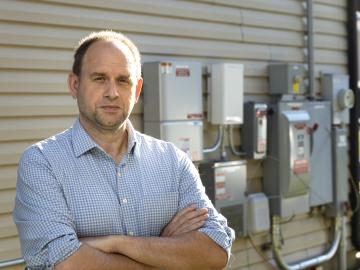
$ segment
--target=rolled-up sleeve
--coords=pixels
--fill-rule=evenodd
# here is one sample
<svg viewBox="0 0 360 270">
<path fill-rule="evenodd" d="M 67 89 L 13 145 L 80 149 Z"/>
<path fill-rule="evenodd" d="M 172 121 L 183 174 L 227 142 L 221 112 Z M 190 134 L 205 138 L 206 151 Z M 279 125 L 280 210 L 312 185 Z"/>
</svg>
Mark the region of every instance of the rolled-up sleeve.
<svg viewBox="0 0 360 270">
<path fill-rule="evenodd" d="M 66 203 L 62 189 L 54 173 L 53 169 L 40 150 L 35 145 L 25 151 L 19 163 L 15 205 L 13 217 L 19 233 L 22 253 L 27 265 L 28 269 L 53 269 L 56 264 L 64 260 L 78 249 L 81 244 L 76 235 L 74 222 Z"/>
<path fill-rule="evenodd" d="M 189 204 L 196 203 L 199 208 L 208 208 L 209 217 L 203 226 L 203 227 L 198 230 L 208 236 L 226 251 L 230 258 L 232 242 L 235 238 L 234 230 L 228 227 L 226 218 L 219 213 L 217 211 L 205 193 L 205 189 L 202 183 L 198 172 L 191 160 L 184 156 L 180 160 L 180 204 L 179 206 L 181 209 L 187 207 Z"/>
</svg>

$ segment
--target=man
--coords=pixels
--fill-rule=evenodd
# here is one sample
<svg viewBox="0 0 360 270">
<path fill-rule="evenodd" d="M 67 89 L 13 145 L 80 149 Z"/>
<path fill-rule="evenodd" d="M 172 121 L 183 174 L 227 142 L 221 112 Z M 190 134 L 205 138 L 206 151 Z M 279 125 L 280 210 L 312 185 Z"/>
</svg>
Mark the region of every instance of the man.
<svg viewBox="0 0 360 270">
<path fill-rule="evenodd" d="M 75 53 L 73 69 L 68 78 L 68 84 L 72 97 L 78 101 L 79 118 L 71 128 L 57 135 L 32 146 L 25 151 L 19 163 L 16 202 L 14 219 L 19 231 L 23 255 L 30 269 L 87 269 L 220 269 L 226 265 L 234 235 L 223 217 L 218 214 L 205 194 L 198 173 L 186 155 L 171 144 L 149 137 L 134 130 L 128 118 L 140 95 L 142 85 L 140 55 L 135 45 L 123 35 L 109 31 L 105 31 L 92 34 L 81 41 Z"/>
</svg>

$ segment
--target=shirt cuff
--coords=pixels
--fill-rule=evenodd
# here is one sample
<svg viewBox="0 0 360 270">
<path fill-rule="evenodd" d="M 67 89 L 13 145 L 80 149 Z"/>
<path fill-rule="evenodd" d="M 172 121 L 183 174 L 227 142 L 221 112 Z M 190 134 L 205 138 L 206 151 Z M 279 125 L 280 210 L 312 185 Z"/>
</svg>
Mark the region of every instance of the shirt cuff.
<svg viewBox="0 0 360 270">
<path fill-rule="evenodd" d="M 235 238 L 235 234 L 233 230 L 231 228 L 227 228 L 223 230 L 219 229 L 213 229 L 204 227 L 199 229 L 199 231 L 205 234 L 215 242 L 227 252 L 228 258 L 228 262 L 229 262 L 231 254 L 231 249 L 232 243 Z"/>
<path fill-rule="evenodd" d="M 82 243 L 78 240 L 76 236 L 72 235 L 68 235 L 63 238 L 57 243 L 59 241 L 55 240 L 49 245 L 49 263 L 52 265 L 53 269 L 55 265 L 65 260 L 69 257 L 79 249 Z"/>
</svg>

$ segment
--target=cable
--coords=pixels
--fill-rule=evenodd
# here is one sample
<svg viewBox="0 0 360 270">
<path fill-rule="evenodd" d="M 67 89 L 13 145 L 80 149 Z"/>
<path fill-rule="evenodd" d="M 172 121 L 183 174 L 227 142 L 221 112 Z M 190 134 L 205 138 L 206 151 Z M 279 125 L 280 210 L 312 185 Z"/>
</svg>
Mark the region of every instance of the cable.
<svg viewBox="0 0 360 270">
<path fill-rule="evenodd" d="M 359 211 L 360 207 L 360 197 L 359 192 L 357 186 L 356 188 L 355 180 L 354 180 L 350 170 L 348 170 L 348 174 L 350 175 L 349 180 L 351 184 L 351 187 L 354 189 L 355 193 L 354 191 L 356 198 L 356 206 L 354 210 L 352 210 L 353 213 L 357 213 L 355 212 Z"/>
<path fill-rule="evenodd" d="M 258 248 L 255 244 L 253 240 L 253 237 L 250 233 L 248 236 L 249 241 L 254 249 L 256 251 L 263 261 L 263 262 L 268 264 L 271 268 L 271 269 L 275 269 L 276 270 L 275 266 L 271 264 L 268 258 L 264 256 L 263 252 L 260 250 Z"/>
</svg>

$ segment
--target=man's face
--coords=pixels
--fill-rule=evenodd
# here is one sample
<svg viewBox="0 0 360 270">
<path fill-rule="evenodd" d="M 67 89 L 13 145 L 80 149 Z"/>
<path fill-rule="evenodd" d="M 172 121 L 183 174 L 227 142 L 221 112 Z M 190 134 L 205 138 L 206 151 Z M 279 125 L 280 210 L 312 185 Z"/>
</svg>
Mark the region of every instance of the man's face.
<svg viewBox="0 0 360 270">
<path fill-rule="evenodd" d="M 69 85 L 72 96 L 77 99 L 79 110 L 81 123 L 86 127 L 95 129 L 101 131 L 116 131 L 121 127 L 129 116 L 141 92 L 142 80 L 136 78 L 136 66 L 130 51 L 126 46 L 119 42 L 115 41 L 97 41 L 90 46 L 84 56 L 82 63 L 81 73 L 79 77 L 73 74 L 69 75 Z"/>
</svg>

